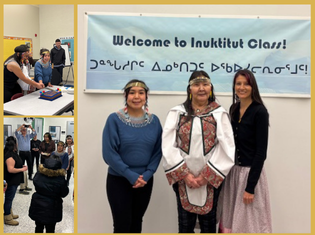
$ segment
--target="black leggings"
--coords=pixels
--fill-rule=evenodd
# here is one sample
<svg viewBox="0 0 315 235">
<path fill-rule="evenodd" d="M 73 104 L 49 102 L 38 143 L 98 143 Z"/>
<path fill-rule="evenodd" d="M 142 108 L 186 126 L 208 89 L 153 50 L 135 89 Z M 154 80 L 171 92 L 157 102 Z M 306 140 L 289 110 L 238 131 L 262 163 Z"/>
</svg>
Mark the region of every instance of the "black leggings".
<svg viewBox="0 0 315 235">
<path fill-rule="evenodd" d="M 56 223 L 50 224 L 43 224 L 37 221 L 35 221 L 36 226 L 35 229 L 35 233 L 43 233 L 44 229 L 45 226 L 46 230 L 46 233 L 54 233 L 55 231 L 55 229 Z"/>
<path fill-rule="evenodd" d="M 178 187 L 178 183 L 173 184 L 173 188 L 175 192 L 177 201 L 178 219 L 179 233 L 194 233 L 194 229 L 196 224 L 197 216 L 199 222 L 201 233 L 216 233 L 216 217 L 217 205 L 219 194 L 221 189 L 221 185 L 218 189 L 214 188 L 213 202 L 213 206 L 211 211 L 207 214 L 203 215 L 201 215 L 194 213 L 189 212 L 184 209 L 183 208 L 181 204 L 179 192 Z"/>
<path fill-rule="evenodd" d="M 113 219 L 114 229 L 114 233 L 141 233 L 142 227 L 142 219 L 144 215 L 150 200 L 152 190 L 153 182 L 153 176 L 144 187 L 134 189 L 130 183 L 126 178 L 112 175 L 108 173 L 107 179 L 107 183 L 106 187 L 108 200 L 111 208 Z"/>
</svg>

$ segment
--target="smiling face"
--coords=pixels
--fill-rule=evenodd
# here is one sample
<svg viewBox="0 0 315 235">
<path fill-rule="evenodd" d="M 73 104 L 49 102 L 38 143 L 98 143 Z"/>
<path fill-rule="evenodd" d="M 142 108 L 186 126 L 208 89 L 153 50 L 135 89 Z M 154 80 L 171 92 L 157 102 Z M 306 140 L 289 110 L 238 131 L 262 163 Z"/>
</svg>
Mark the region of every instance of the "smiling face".
<svg viewBox="0 0 315 235">
<path fill-rule="evenodd" d="M 128 109 L 132 109 L 137 110 L 142 109 L 146 102 L 146 92 L 144 88 L 140 87 L 131 87 L 129 92 L 127 96 L 126 102 L 128 107 Z"/>
<path fill-rule="evenodd" d="M 192 102 L 194 103 L 203 104 L 208 101 L 210 95 L 211 87 L 210 81 L 200 81 L 202 82 L 197 82 L 190 85 L 190 93 L 192 97 Z"/>
<path fill-rule="evenodd" d="M 72 143 L 72 139 L 73 138 L 69 137 L 66 139 L 67 145 L 71 145 Z"/>
<path fill-rule="evenodd" d="M 252 91 L 252 87 L 249 83 L 245 76 L 241 75 L 239 75 L 235 80 L 234 88 L 235 92 L 235 93 L 239 98 L 241 100 L 251 99 Z"/>
<path fill-rule="evenodd" d="M 44 54 L 43 59 L 44 63 L 47 63 L 50 59 L 50 55 L 51 54 L 48 53 Z"/>
</svg>

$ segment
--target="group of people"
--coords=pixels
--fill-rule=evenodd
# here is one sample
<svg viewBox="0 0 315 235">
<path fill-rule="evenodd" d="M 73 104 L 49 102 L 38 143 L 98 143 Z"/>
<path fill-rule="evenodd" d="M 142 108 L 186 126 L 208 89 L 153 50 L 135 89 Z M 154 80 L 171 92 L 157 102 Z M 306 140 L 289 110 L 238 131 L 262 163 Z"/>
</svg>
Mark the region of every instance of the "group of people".
<svg viewBox="0 0 315 235">
<path fill-rule="evenodd" d="M 61 43 L 60 39 L 55 39 L 55 45 L 50 51 L 44 47 L 40 51 L 40 59 L 36 63 L 30 52 L 30 48 L 26 45 L 21 45 L 16 47 L 14 51 L 15 53 L 6 59 L 4 63 L 4 103 L 8 102 L 13 99 L 14 95 L 19 93 L 23 93 L 23 90 L 26 89 L 32 91 L 34 87 L 36 89 L 41 89 L 45 87 L 51 87 L 52 85 L 51 81 L 52 77 L 53 69 L 57 71 L 61 76 L 61 83 L 62 81 L 63 69 L 65 65 L 65 50 L 61 47 Z M 34 78 L 30 77 L 30 66 L 34 66 Z"/>
<path fill-rule="evenodd" d="M 55 143 L 49 132 L 45 133 L 43 142 L 38 140 L 36 131 L 29 125 L 22 124 L 15 132 L 15 137 L 11 136 L 7 137 L 4 150 L 4 171 L 5 189 L 4 212 L 4 223 L 8 225 L 17 225 L 20 223 L 15 220 L 19 216 L 13 214 L 12 205 L 18 186 L 20 185 L 19 193 L 27 196 L 32 189 L 28 187 L 28 180 L 32 180 L 36 191 L 32 196 L 29 211 L 29 217 L 36 222 L 35 233 L 42 233 L 46 227 L 46 232 L 54 232 L 56 223 L 62 221 L 62 198 L 67 196 L 69 192 L 68 188 L 73 166 L 74 150 L 74 145 L 72 135 L 67 135 L 65 143 L 60 140 L 57 145 L 57 150 L 55 150 Z M 33 179 L 33 169 L 34 159 L 36 159 L 36 167 L 37 171 Z M 25 164 L 26 160 L 27 166 Z"/>
<path fill-rule="evenodd" d="M 201 233 L 215 233 L 218 225 L 220 233 L 272 233 L 269 196 L 266 175 L 263 167 L 267 154 L 269 119 L 268 112 L 261 98 L 255 77 L 251 71 L 244 69 L 235 73 L 232 87 L 233 95 L 232 104 L 228 112 L 217 102 L 210 76 L 204 71 L 195 71 L 191 74 L 187 86 L 187 96 L 184 102 L 172 108 L 168 113 L 163 130 L 157 116 L 148 112 L 148 86 L 142 80 L 132 80 L 127 83 L 124 88 L 125 107 L 110 115 L 107 119 L 103 132 L 102 151 L 104 161 L 109 165 L 106 185 L 107 195 L 113 218 L 113 233 L 140 233 L 142 229 L 142 221 L 150 200 L 153 183 L 153 176 L 162 159 L 167 180 L 174 190 L 177 202 L 178 220 L 178 232 L 183 233 L 193 233 L 198 219 Z"/>
</svg>

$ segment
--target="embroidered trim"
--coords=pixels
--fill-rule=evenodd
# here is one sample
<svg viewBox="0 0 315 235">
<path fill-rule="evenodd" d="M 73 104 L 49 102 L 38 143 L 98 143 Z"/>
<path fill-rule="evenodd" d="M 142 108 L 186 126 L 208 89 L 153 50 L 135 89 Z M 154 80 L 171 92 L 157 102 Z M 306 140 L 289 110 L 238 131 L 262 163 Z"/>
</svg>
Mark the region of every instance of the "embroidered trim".
<svg viewBox="0 0 315 235">
<path fill-rule="evenodd" d="M 203 136 L 203 146 L 204 156 L 206 156 L 213 148 L 216 144 L 216 130 L 217 124 L 212 114 L 210 114 L 210 116 L 200 118 L 202 128 L 203 128 L 202 134 Z"/>
<path fill-rule="evenodd" d="M 200 119 L 202 128 L 202 134 L 203 152 L 205 156 L 211 151 L 216 144 L 216 130 L 217 124 L 211 112 L 216 109 L 220 107 L 216 102 L 211 102 L 203 112 L 198 115 Z M 177 139 L 178 147 L 184 152 L 189 155 L 190 151 L 191 137 L 193 126 L 194 115 L 191 119 L 184 114 L 180 114 L 178 124 L 177 130 L 176 135 L 177 133 Z"/>
<path fill-rule="evenodd" d="M 37 61 L 42 65 L 42 67 L 46 69 L 46 68 L 50 67 L 50 61 L 49 61 L 46 63 L 43 62 L 41 58 L 40 60 Z"/>
<path fill-rule="evenodd" d="M 193 118 L 189 118 L 183 114 L 181 114 L 179 118 L 179 122 L 177 132 L 178 141 L 177 139 L 178 145 L 178 146 L 181 150 L 187 154 L 189 154 L 190 148 L 190 144 L 191 136 L 192 132 L 191 131 L 193 128 Z M 189 119 L 188 121 L 186 120 Z"/>
<path fill-rule="evenodd" d="M 180 166 L 180 167 L 173 171 L 166 174 L 167 179 L 170 185 L 174 183 L 174 181 L 176 182 L 182 180 L 184 179 L 182 178 L 186 178 L 185 177 L 189 172 L 189 170 L 186 163 L 184 163 L 184 164 Z"/>
<path fill-rule="evenodd" d="M 224 176 L 222 179 L 222 176 L 218 174 L 212 169 L 207 165 L 206 165 L 201 172 L 201 174 L 210 184 L 216 188 L 218 188 L 220 186 L 224 179 Z"/>
<path fill-rule="evenodd" d="M 194 116 L 201 116 L 209 113 L 215 110 L 220 107 L 221 107 L 218 103 L 214 102 L 211 102 L 202 112 L 198 113 L 199 114 Z"/>
<path fill-rule="evenodd" d="M 151 123 L 153 119 L 153 115 L 145 112 L 144 116 L 139 118 L 133 118 L 129 116 L 129 114 L 124 112 L 123 109 L 121 109 L 117 112 L 116 113 L 117 115 L 120 120 L 127 125 L 138 128 L 141 127 L 143 127 Z"/>
<path fill-rule="evenodd" d="M 186 189 L 186 185 L 183 180 L 178 182 L 179 192 L 181 203 L 182 207 L 187 211 L 198 214 L 203 215 L 208 213 L 212 210 L 213 204 L 213 195 L 214 195 L 212 186 L 208 184 L 207 187 L 207 193 L 206 202 L 204 206 L 198 206 L 190 204 L 189 201 Z"/>
</svg>

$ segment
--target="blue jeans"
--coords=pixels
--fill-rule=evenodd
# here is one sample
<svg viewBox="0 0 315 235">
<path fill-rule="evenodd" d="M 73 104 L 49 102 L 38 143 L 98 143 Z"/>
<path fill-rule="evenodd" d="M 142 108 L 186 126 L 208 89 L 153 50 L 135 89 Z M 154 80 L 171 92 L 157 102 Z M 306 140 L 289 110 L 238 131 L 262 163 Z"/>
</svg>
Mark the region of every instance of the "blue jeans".
<svg viewBox="0 0 315 235">
<path fill-rule="evenodd" d="M 8 184 L 7 190 L 5 192 L 4 210 L 4 215 L 9 215 L 11 212 L 12 203 L 16 193 L 18 185 L 13 185 L 9 186 Z"/>
</svg>

